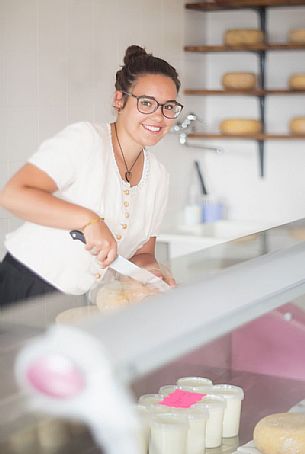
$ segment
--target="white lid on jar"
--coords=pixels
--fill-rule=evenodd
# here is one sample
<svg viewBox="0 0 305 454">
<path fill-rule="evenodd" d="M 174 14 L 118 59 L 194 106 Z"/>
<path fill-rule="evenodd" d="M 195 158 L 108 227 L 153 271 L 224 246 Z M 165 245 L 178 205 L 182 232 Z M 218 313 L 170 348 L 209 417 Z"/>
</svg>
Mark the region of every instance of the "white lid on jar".
<svg viewBox="0 0 305 454">
<path fill-rule="evenodd" d="M 181 377 L 183 378 L 179 378 L 176 383 L 179 387 L 182 386 L 194 387 L 205 386 L 209 385 L 212 386 L 213 384 L 212 380 L 209 379 L 204 377 Z"/>
<path fill-rule="evenodd" d="M 213 385 L 212 391 L 214 394 L 218 394 L 222 395 L 225 399 L 237 398 L 241 400 L 245 399 L 244 398 L 244 392 L 242 388 L 238 386 L 229 384 L 216 384 L 218 385 Z"/>
<path fill-rule="evenodd" d="M 179 385 L 178 388 L 179 389 L 186 391 L 204 394 L 211 393 L 213 388 L 213 385 L 205 384 L 207 385 L 197 386 L 193 386 Z"/>
<path fill-rule="evenodd" d="M 143 406 L 148 406 L 153 405 L 160 402 L 163 398 L 163 396 L 159 394 L 155 393 L 157 394 L 145 394 L 139 397 L 138 401 L 138 405 L 139 404 Z"/>
<path fill-rule="evenodd" d="M 220 395 L 210 394 L 205 395 L 200 401 L 193 405 L 192 408 L 208 408 L 206 409 L 213 408 L 225 408 L 227 404 L 226 405 L 226 401 L 224 397 Z"/>
<path fill-rule="evenodd" d="M 175 391 L 178 387 L 177 385 L 165 385 L 159 388 L 159 394 L 165 397 Z"/>
</svg>

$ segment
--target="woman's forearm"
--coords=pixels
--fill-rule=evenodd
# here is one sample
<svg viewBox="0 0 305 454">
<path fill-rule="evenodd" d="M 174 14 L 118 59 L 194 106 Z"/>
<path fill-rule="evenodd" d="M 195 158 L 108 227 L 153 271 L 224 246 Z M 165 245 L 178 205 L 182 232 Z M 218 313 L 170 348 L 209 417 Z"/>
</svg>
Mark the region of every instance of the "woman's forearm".
<svg viewBox="0 0 305 454">
<path fill-rule="evenodd" d="M 65 229 L 76 229 L 80 228 L 90 221 L 97 214 L 86 208 L 79 206 L 58 198 L 52 194 L 36 188 L 23 188 L 22 190 L 4 189 L 0 193 L 0 205 L 18 217 L 24 220 L 47 226 Z"/>
</svg>

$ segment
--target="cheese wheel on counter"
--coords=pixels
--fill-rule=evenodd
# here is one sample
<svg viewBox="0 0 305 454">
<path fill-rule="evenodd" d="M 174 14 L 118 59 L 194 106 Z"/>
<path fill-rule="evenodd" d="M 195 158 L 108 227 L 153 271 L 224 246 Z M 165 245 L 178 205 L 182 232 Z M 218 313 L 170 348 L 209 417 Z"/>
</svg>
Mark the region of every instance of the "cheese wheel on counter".
<svg viewBox="0 0 305 454">
<path fill-rule="evenodd" d="M 301 116 L 299 117 L 295 117 L 291 119 L 289 125 L 289 129 L 291 133 L 296 134 L 305 135 L 305 116 Z"/>
<path fill-rule="evenodd" d="M 224 40 L 225 44 L 229 46 L 240 45 L 250 45 L 264 42 L 264 33 L 259 29 L 230 29 L 225 32 L 224 36 Z"/>
<path fill-rule="evenodd" d="M 297 29 L 293 29 L 289 31 L 288 37 L 288 41 L 291 43 L 304 44 L 305 42 L 305 28 L 299 28 Z"/>
<path fill-rule="evenodd" d="M 255 134 L 261 132 L 261 123 L 259 120 L 249 119 L 235 118 L 230 119 L 226 119 L 221 121 L 220 126 L 220 130 L 223 134 L 242 135 L 248 135 Z"/>
<path fill-rule="evenodd" d="M 82 306 L 69 309 L 60 313 L 56 316 L 55 322 L 59 324 L 65 324 L 72 325 L 80 323 L 82 320 L 93 315 L 96 315 L 100 313 L 99 308 L 95 305 L 85 305 L 87 306 Z"/>
<path fill-rule="evenodd" d="M 255 445 L 261 454 L 305 454 L 305 415 L 296 413 L 276 413 L 262 418 L 255 427 L 253 436 Z"/>
<path fill-rule="evenodd" d="M 289 88 L 293 90 L 305 90 L 305 73 L 295 73 L 290 76 L 288 84 L 289 84 Z"/>
<path fill-rule="evenodd" d="M 222 80 L 222 84 L 225 89 L 234 90 L 248 90 L 252 89 L 256 87 L 256 76 L 254 73 L 250 72 L 228 72 L 223 75 Z"/>
</svg>

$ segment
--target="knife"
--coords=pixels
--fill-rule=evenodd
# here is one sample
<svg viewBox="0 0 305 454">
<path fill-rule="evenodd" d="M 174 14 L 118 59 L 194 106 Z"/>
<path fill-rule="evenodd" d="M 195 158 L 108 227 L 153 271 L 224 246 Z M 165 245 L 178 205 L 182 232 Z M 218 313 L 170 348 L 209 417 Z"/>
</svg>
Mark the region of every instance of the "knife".
<svg viewBox="0 0 305 454">
<path fill-rule="evenodd" d="M 149 271 L 134 264 L 122 256 L 118 255 L 116 259 L 110 264 L 109 268 L 114 270 L 123 275 L 128 276 L 141 283 L 150 285 L 156 288 L 160 291 L 166 291 L 172 288 L 161 279 Z M 72 230 L 74 231 L 70 231 L 70 235 L 74 240 L 78 240 L 86 244 L 85 238 L 83 232 L 76 230 Z"/>
</svg>

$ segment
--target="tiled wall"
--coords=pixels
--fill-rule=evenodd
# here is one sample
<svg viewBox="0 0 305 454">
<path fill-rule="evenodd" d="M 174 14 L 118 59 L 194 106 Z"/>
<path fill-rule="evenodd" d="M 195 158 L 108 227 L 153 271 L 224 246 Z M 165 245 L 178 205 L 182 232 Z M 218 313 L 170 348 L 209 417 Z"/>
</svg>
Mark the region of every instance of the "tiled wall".
<svg viewBox="0 0 305 454">
<path fill-rule="evenodd" d="M 43 140 L 70 123 L 81 120 L 98 121 L 108 121 L 112 119 L 112 99 L 115 72 L 121 63 L 126 47 L 131 44 L 138 43 L 157 55 L 169 60 L 181 73 L 183 54 L 183 0 L 0 0 L 0 183 L 1 187 L 14 171 L 21 166 Z M 172 157 L 178 145 L 176 137 L 168 137 L 157 148 L 158 155 L 172 168 Z M 3 235 L 19 222 L 1 209 L 0 214 L 0 254 L 3 254 Z M 177 209 L 177 197 L 173 197 L 168 211 L 173 212 Z M 173 194 L 177 191 L 174 184 Z"/>
</svg>

